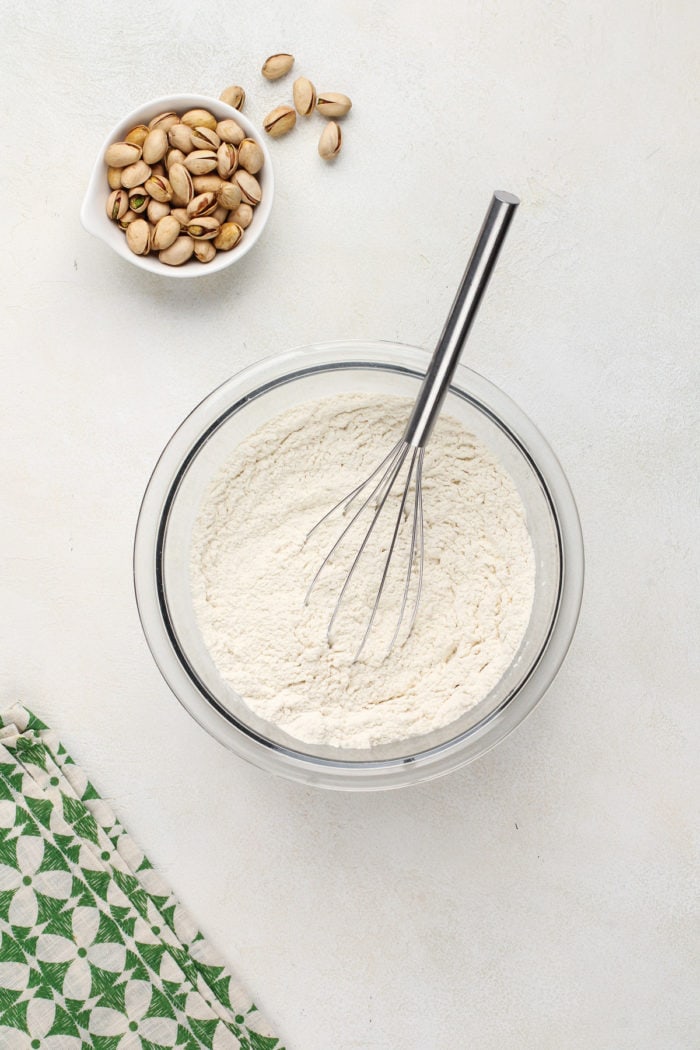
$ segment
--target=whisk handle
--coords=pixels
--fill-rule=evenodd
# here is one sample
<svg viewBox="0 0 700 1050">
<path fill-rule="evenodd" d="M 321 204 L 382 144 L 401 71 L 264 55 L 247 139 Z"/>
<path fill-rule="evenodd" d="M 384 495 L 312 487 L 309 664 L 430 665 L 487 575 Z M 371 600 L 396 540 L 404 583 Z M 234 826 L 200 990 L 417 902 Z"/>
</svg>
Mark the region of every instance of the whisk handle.
<svg viewBox="0 0 700 1050">
<path fill-rule="evenodd" d="M 503 191 L 495 191 L 461 283 L 436 346 L 405 431 L 404 440 L 413 447 L 424 447 L 429 439 L 453 377 L 458 361 L 487 286 L 514 213 L 520 201 L 514 194 Z"/>
</svg>

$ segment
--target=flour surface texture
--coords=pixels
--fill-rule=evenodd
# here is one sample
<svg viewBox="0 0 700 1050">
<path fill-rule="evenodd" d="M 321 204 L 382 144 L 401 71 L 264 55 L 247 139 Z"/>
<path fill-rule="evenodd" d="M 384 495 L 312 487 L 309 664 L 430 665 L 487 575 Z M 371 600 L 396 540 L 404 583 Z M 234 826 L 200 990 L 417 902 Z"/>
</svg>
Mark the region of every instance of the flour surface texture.
<svg viewBox="0 0 700 1050">
<path fill-rule="evenodd" d="M 202 637 L 218 671 L 256 713 L 302 742 L 364 748 L 427 733 L 451 723 L 488 695 L 510 665 L 527 627 L 534 597 L 534 556 L 523 506 L 512 478 L 458 420 L 443 414 L 427 447 L 423 475 L 425 554 L 422 598 L 413 632 L 384 657 L 401 605 L 412 519 L 406 520 L 370 643 L 358 662 L 352 663 L 369 614 L 389 536 L 378 527 L 375 550 L 368 549 L 345 600 L 329 645 L 325 634 L 334 603 L 362 534 L 351 534 L 304 607 L 305 593 L 320 563 L 347 521 L 337 515 L 304 544 L 306 533 L 341 498 L 372 472 L 402 434 L 411 403 L 403 399 L 378 399 L 358 394 L 308 402 L 281 414 L 245 440 L 207 492 L 193 530 L 190 575 L 195 614 Z M 398 498 L 386 510 L 389 535 L 398 509 Z"/>
</svg>

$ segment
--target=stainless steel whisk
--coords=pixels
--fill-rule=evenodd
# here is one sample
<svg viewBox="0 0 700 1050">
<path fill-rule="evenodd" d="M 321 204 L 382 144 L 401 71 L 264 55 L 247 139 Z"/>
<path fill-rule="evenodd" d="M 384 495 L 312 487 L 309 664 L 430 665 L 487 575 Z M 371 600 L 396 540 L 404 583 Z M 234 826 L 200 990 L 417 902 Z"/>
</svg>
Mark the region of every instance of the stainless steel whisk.
<svg viewBox="0 0 700 1050">
<path fill-rule="evenodd" d="M 325 514 L 306 536 L 305 543 L 322 523 L 340 510 L 345 516 L 353 504 L 360 500 L 360 505 L 323 560 L 308 589 L 305 600 L 306 604 L 329 561 L 340 547 L 360 517 L 366 512 L 372 517 L 340 591 L 326 631 L 330 645 L 333 628 L 353 577 L 393 489 L 406 463 L 408 467 L 395 524 L 365 631 L 354 659 L 358 659 L 364 649 L 375 621 L 389 572 L 412 485 L 414 490 L 411 532 L 406 576 L 398 618 L 387 652 L 392 650 L 397 640 L 406 612 L 413 573 L 417 571 L 417 582 L 406 638 L 411 633 L 417 616 L 423 583 L 424 542 L 422 474 L 424 453 L 450 386 L 459 359 L 496 262 L 519 199 L 509 192 L 497 191 L 493 196 L 461 283 L 434 351 L 402 437 L 373 472 Z"/>
</svg>

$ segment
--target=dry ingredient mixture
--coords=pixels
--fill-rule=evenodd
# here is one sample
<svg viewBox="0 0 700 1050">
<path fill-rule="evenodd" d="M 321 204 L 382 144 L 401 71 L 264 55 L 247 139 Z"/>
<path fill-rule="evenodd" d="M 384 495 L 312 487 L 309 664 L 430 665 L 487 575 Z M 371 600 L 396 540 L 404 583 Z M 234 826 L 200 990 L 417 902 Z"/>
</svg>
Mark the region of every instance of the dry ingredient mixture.
<svg viewBox="0 0 700 1050">
<path fill-rule="evenodd" d="M 425 561 L 422 599 L 413 632 L 384 659 L 386 638 L 392 633 L 403 587 L 405 560 L 388 583 L 376 644 L 369 645 L 358 663 L 352 663 L 378 580 L 379 560 L 387 535 L 357 573 L 358 584 L 348 593 L 330 647 L 325 636 L 330 614 L 357 545 L 357 536 L 336 558 L 305 608 L 304 597 L 313 575 L 342 528 L 339 518 L 328 522 L 303 546 L 304 536 L 326 511 L 374 469 L 403 431 L 411 402 L 354 395 L 318 400 L 282 413 L 244 441 L 208 490 L 194 528 L 190 570 L 195 613 L 206 646 L 220 674 L 257 714 L 303 742 L 361 748 L 419 735 L 450 724 L 487 695 L 508 668 L 526 630 L 534 596 L 534 555 L 521 501 L 513 481 L 485 447 L 455 419 L 443 414 L 427 448 L 424 469 Z"/>
</svg>

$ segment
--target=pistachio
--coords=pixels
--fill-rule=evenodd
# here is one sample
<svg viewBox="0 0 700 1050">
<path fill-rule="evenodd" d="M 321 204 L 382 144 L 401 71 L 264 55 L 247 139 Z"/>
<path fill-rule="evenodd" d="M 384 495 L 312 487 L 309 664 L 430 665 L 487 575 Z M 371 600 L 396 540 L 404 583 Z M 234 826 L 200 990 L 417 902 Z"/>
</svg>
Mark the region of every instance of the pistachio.
<svg viewBox="0 0 700 1050">
<path fill-rule="evenodd" d="M 151 165 L 163 160 L 165 156 L 168 146 L 168 137 L 165 130 L 161 127 L 156 127 L 149 132 L 146 139 L 142 145 L 142 156 L 144 161 Z"/>
<path fill-rule="evenodd" d="M 235 120 L 228 118 L 218 123 L 216 127 L 216 132 L 222 142 L 230 142 L 237 146 L 242 142 L 245 137 L 245 132 Z"/>
<path fill-rule="evenodd" d="M 264 162 L 264 156 L 261 146 L 254 140 L 246 137 L 240 144 L 238 151 L 238 156 L 239 166 L 243 168 L 251 174 L 254 175 L 258 173 L 262 167 Z"/>
<path fill-rule="evenodd" d="M 169 171 L 169 179 L 173 193 L 172 200 L 173 204 L 180 206 L 187 205 L 194 195 L 194 189 L 191 175 L 184 164 L 177 163 L 172 165 Z"/>
<path fill-rule="evenodd" d="M 233 222 L 245 229 L 249 226 L 253 218 L 253 209 L 248 203 L 241 203 L 238 207 L 229 212 L 228 221 Z"/>
<path fill-rule="evenodd" d="M 182 123 L 191 128 L 200 127 L 204 127 L 215 131 L 217 120 L 208 110 L 202 109 L 193 109 L 188 111 L 180 118 Z"/>
<path fill-rule="evenodd" d="M 150 225 L 143 219 L 139 218 L 129 224 L 126 230 L 126 238 L 129 249 L 136 255 L 147 255 L 150 249 Z"/>
<path fill-rule="evenodd" d="M 349 97 L 343 94 L 334 92 L 325 92 L 317 96 L 316 107 L 321 114 L 328 117 L 342 117 L 346 115 L 352 107 L 352 103 Z"/>
<path fill-rule="evenodd" d="M 237 85 L 233 85 L 224 89 L 220 96 L 220 100 L 238 111 L 242 110 L 246 97 L 244 89 Z"/>
<path fill-rule="evenodd" d="M 212 241 L 196 240 L 194 246 L 194 254 L 198 261 L 205 263 L 212 261 L 216 255 L 216 249 Z"/>
<path fill-rule="evenodd" d="M 333 121 L 329 121 L 321 135 L 318 146 L 319 155 L 326 160 L 331 160 L 339 153 L 342 143 L 342 137 L 340 127 Z"/>
<path fill-rule="evenodd" d="M 171 201 L 173 197 L 173 191 L 172 186 L 169 180 L 162 176 L 152 176 L 145 182 L 145 189 L 149 196 L 162 203 Z"/>
<path fill-rule="evenodd" d="M 157 221 L 151 240 L 151 244 L 154 251 L 161 251 L 171 246 L 180 234 L 181 228 L 180 223 L 171 215 L 166 215 Z"/>
<path fill-rule="evenodd" d="M 137 162 L 141 157 L 141 147 L 134 143 L 119 141 L 111 144 L 105 152 L 105 162 L 109 167 L 122 169 Z"/>
<path fill-rule="evenodd" d="M 180 150 L 186 154 L 192 151 L 194 147 L 191 139 L 192 129 L 186 125 L 181 123 L 177 123 L 168 130 L 168 141 L 171 147 Z"/>
<path fill-rule="evenodd" d="M 293 88 L 293 98 L 294 104 L 298 113 L 303 116 L 309 116 L 314 110 L 316 103 L 316 92 L 313 84 L 307 77 L 299 77 L 294 81 Z"/>
<path fill-rule="evenodd" d="M 263 64 L 261 71 L 263 76 L 269 80 L 276 80 L 286 75 L 291 69 L 294 63 L 294 58 L 291 54 L 279 53 L 268 57 Z"/>
<path fill-rule="evenodd" d="M 217 154 L 212 150 L 207 150 L 202 149 L 195 150 L 186 157 L 185 162 L 185 166 L 190 173 L 194 175 L 201 175 L 206 174 L 214 170 L 217 165 Z"/>
<path fill-rule="evenodd" d="M 214 245 L 218 250 L 227 251 L 235 247 L 240 241 L 243 234 L 243 230 L 241 226 L 234 222 L 227 222 L 221 226 L 219 231 L 214 240 Z"/>
<path fill-rule="evenodd" d="M 144 142 L 149 133 L 149 129 L 144 125 L 137 125 L 129 131 L 125 137 L 124 141 L 143 147 Z"/>
<path fill-rule="evenodd" d="M 194 251 L 194 241 L 189 236 L 181 235 L 167 248 L 159 252 L 158 258 L 163 263 L 174 266 L 181 265 L 186 262 L 191 258 Z"/>
<path fill-rule="evenodd" d="M 174 124 L 178 123 L 180 118 L 178 116 L 174 111 L 167 111 L 157 115 L 148 123 L 149 130 L 159 128 L 167 132 Z"/>
<path fill-rule="evenodd" d="M 192 179 L 195 194 L 207 192 L 218 192 L 222 182 L 221 178 L 216 174 L 212 174 L 196 176 Z"/>
<path fill-rule="evenodd" d="M 229 212 L 228 208 L 224 206 L 218 205 L 215 209 L 211 214 L 214 219 L 221 224 L 227 221 L 227 217 Z"/>
<path fill-rule="evenodd" d="M 171 215 L 176 218 L 180 226 L 185 226 L 190 222 L 189 217 L 187 214 L 186 208 L 181 207 L 179 208 L 175 208 L 171 210 Z"/>
<path fill-rule="evenodd" d="M 221 143 L 217 151 L 217 172 L 221 179 L 228 181 L 238 167 L 238 152 L 235 146 L 230 143 Z"/>
<path fill-rule="evenodd" d="M 192 129 L 191 134 L 191 138 L 192 144 L 195 149 L 218 149 L 221 141 L 216 131 L 205 127 L 197 127 Z"/>
<path fill-rule="evenodd" d="M 166 154 L 165 161 L 166 170 L 169 172 L 174 163 L 179 163 L 183 165 L 186 155 L 182 150 L 175 148 L 170 148 Z"/>
<path fill-rule="evenodd" d="M 253 206 L 257 205 L 262 200 L 262 189 L 258 180 L 251 174 L 248 171 L 239 169 L 234 176 L 234 180 L 241 190 L 242 200 L 247 203 Z"/>
<path fill-rule="evenodd" d="M 122 231 L 126 231 L 127 227 L 134 221 L 140 217 L 134 212 L 129 209 L 122 218 L 118 220 L 118 225 Z"/>
<path fill-rule="evenodd" d="M 275 108 L 264 118 L 263 125 L 264 129 L 271 137 L 276 138 L 288 133 L 295 125 L 296 121 L 296 114 L 295 109 L 289 106 L 283 105 Z"/>
<path fill-rule="evenodd" d="M 241 203 L 242 197 L 240 188 L 237 184 L 230 182 L 221 183 L 217 196 L 218 203 L 222 206 L 228 209 L 234 209 Z"/>
<path fill-rule="evenodd" d="M 139 185 L 144 184 L 151 174 L 151 168 L 142 159 L 122 170 L 122 186 L 127 189 L 131 189 Z"/>
<path fill-rule="evenodd" d="M 187 234 L 194 239 L 211 240 L 217 237 L 221 228 L 220 224 L 217 220 L 210 216 L 206 216 L 189 223 L 186 229 Z"/>
<path fill-rule="evenodd" d="M 108 197 L 106 209 L 108 217 L 112 220 L 118 220 L 122 218 L 129 209 L 129 193 L 125 190 L 121 188 L 114 190 Z"/>
<path fill-rule="evenodd" d="M 159 162 L 151 166 L 151 175 L 154 176 L 166 177 L 167 173 L 166 169 L 163 163 Z"/>
<path fill-rule="evenodd" d="M 128 191 L 129 208 L 136 213 L 141 214 L 146 211 L 150 199 L 146 191 L 144 186 L 139 186 Z"/>
<path fill-rule="evenodd" d="M 164 217 L 170 214 L 171 209 L 169 203 L 165 202 L 160 202 L 152 199 L 148 201 L 147 210 L 147 215 L 149 222 L 155 225 Z"/>
<path fill-rule="evenodd" d="M 118 168 L 110 167 L 107 172 L 108 184 L 112 190 L 121 188 L 121 179 L 122 169 Z"/>
<path fill-rule="evenodd" d="M 197 219 L 201 217 L 210 215 L 217 207 L 217 197 L 215 192 L 205 192 L 193 198 L 187 206 L 187 214 L 190 219 Z"/>
</svg>

